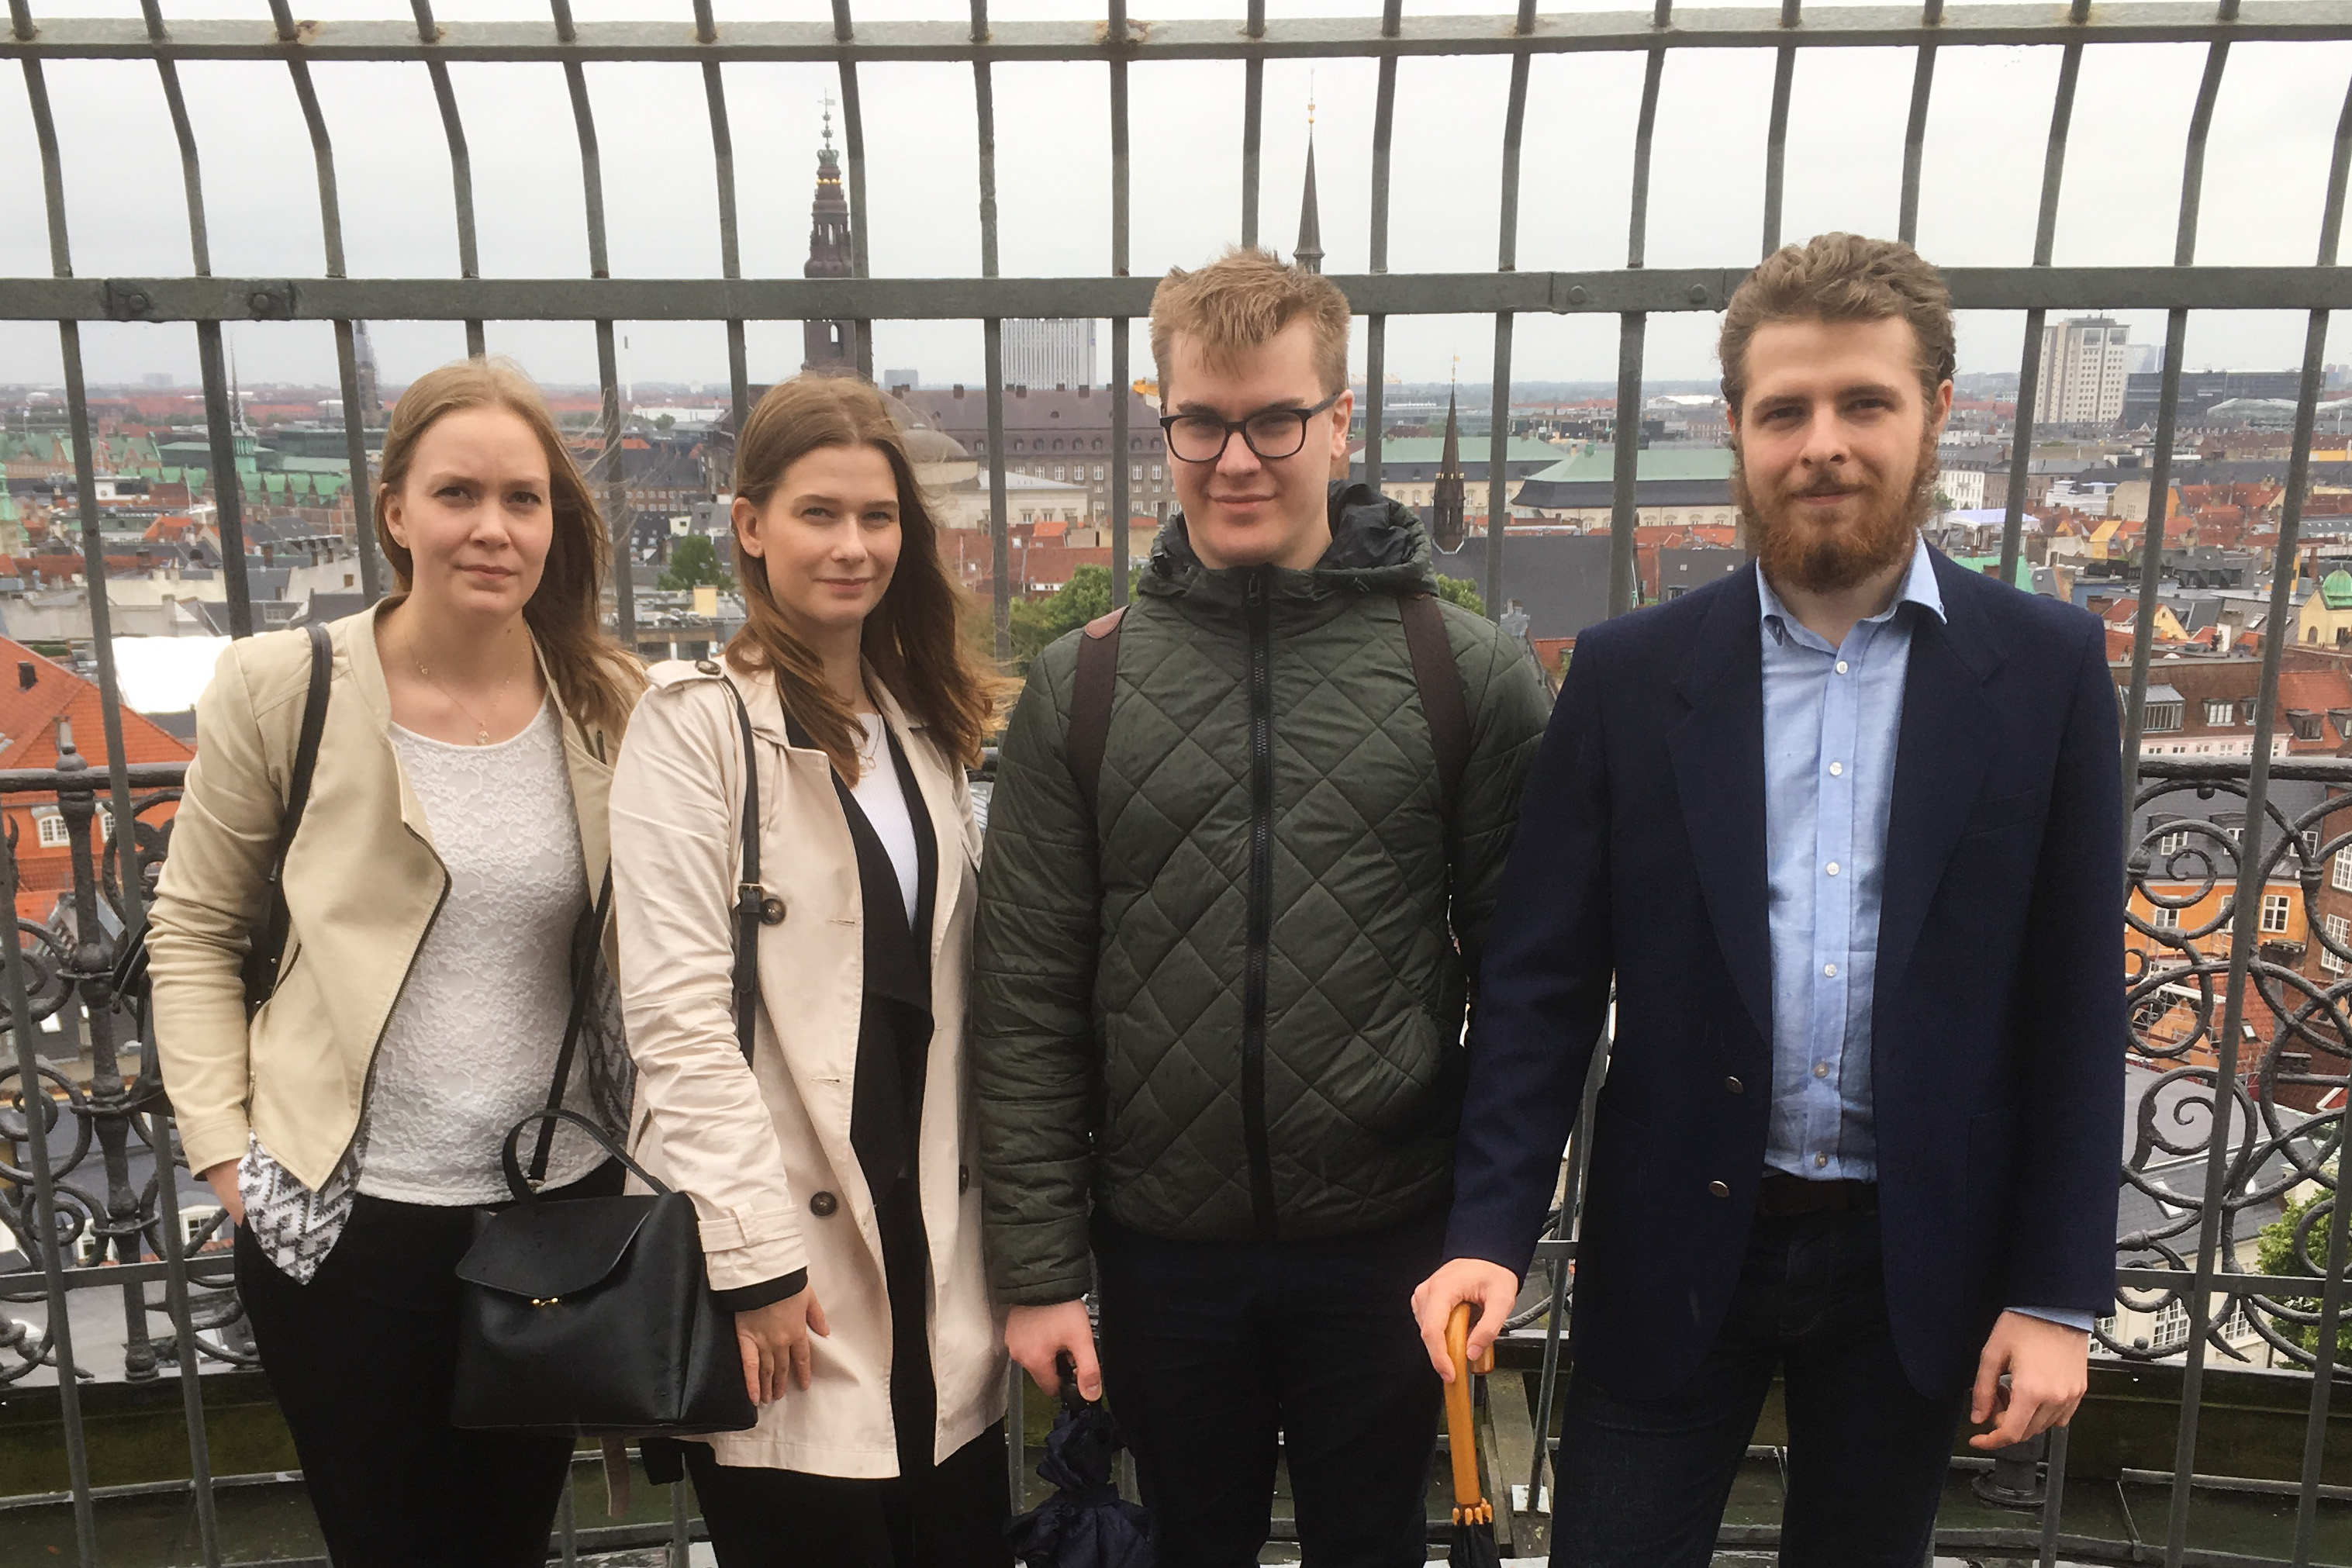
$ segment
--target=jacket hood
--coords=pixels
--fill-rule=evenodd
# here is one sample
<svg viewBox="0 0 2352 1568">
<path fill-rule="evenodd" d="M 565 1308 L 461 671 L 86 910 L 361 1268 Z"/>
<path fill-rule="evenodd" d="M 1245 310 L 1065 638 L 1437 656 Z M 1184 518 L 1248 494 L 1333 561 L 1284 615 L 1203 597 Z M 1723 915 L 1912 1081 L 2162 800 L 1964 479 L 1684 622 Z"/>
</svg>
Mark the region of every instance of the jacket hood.
<svg viewBox="0 0 2352 1568">
<path fill-rule="evenodd" d="M 1264 570 L 1267 595 L 1276 600 L 1309 601 L 1373 593 L 1399 595 L 1435 591 L 1430 538 L 1412 510 L 1360 482 L 1334 481 L 1328 487 L 1327 505 L 1332 542 L 1315 565 L 1303 571 L 1279 567 L 1214 569 L 1203 564 L 1192 547 L 1183 514 L 1173 513 L 1159 531 L 1138 591 L 1191 602 L 1199 606 L 1241 605 L 1252 572 Z"/>
</svg>

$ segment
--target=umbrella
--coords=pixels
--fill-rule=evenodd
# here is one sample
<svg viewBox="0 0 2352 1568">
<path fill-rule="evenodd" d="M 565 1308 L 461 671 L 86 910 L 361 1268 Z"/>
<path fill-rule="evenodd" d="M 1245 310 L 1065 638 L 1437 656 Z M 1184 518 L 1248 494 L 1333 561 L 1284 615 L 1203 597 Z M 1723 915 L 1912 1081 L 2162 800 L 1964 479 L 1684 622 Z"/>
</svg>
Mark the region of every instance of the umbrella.
<svg viewBox="0 0 2352 1568">
<path fill-rule="evenodd" d="M 1473 1413 L 1472 1374 L 1491 1372 L 1493 1364 L 1491 1347 L 1475 1368 L 1468 1363 L 1467 1343 L 1472 1308 L 1465 1302 L 1455 1305 L 1447 1323 L 1447 1343 L 1455 1376 L 1445 1389 L 1445 1408 L 1454 1497 L 1447 1561 L 1454 1568 L 1500 1568 L 1500 1553 L 1493 1528 L 1494 1510 L 1481 1488 Z"/>
<path fill-rule="evenodd" d="M 1126 1444 L 1109 1410 L 1078 1395 L 1075 1366 L 1066 1353 L 1057 1363 L 1063 1401 L 1035 1472 L 1057 1489 L 1036 1508 L 1010 1521 L 1005 1532 L 1016 1558 L 1030 1568 L 1157 1568 L 1146 1510 L 1119 1498 L 1112 1474 L 1116 1455 Z"/>
</svg>

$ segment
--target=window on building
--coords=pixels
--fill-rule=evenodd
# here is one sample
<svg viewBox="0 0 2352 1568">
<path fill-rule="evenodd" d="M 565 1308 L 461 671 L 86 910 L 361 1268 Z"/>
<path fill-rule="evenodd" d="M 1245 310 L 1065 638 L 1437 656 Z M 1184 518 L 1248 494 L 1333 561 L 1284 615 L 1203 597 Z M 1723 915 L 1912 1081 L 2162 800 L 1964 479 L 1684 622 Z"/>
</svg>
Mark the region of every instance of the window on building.
<svg viewBox="0 0 2352 1568">
<path fill-rule="evenodd" d="M 1132 481 L 1141 481 L 1144 477 L 1144 471 L 1141 465 L 1134 465 L 1131 468 L 1130 478 Z"/>
<path fill-rule="evenodd" d="M 2331 974 L 2343 974 L 2347 969 L 2347 961 L 2340 950 L 2352 946 L 2352 923 L 2342 915 L 2329 914 L 2323 921 L 2324 942 L 2319 956 L 2320 968 Z"/>
<path fill-rule="evenodd" d="M 2180 731 L 2183 721 L 2183 702 L 2176 699 L 2166 700 L 2150 700 L 2146 703 L 2143 711 L 2143 730 L 2147 734 Z"/>
<path fill-rule="evenodd" d="M 2236 703 L 2229 700 L 2209 700 L 2205 704 L 2205 722 L 2211 727 L 2230 727 L 2235 722 Z"/>
<path fill-rule="evenodd" d="M 2159 905 L 2153 909 L 2149 921 L 2152 928 L 2158 931 L 2178 931 L 2180 924 L 2180 910 L 2177 908 Z"/>
<path fill-rule="evenodd" d="M 2264 894 L 2262 899 L 2260 929 L 2263 933 L 2274 934 L 2284 933 L 2288 929 L 2290 904 L 2289 896 L 2283 894 Z"/>
<path fill-rule="evenodd" d="M 1102 466 L 1097 465 L 1093 469 L 1092 477 L 1095 481 L 1099 482 L 1105 479 L 1105 471 Z"/>
<path fill-rule="evenodd" d="M 2352 845 L 2338 850 L 2332 858 L 2331 885 L 2336 890 L 2352 892 Z"/>
<path fill-rule="evenodd" d="M 38 842 L 42 847 L 55 847 L 69 846 L 70 838 L 67 825 L 61 815 L 53 811 L 38 817 Z"/>
<path fill-rule="evenodd" d="M 1162 479 L 1162 466 L 1154 464 L 1150 469 L 1150 479 L 1156 483 Z"/>
<path fill-rule="evenodd" d="M 1054 469 L 1054 478 L 1058 481 L 1066 481 L 1067 477 L 1065 465 L 1056 465 Z"/>
<path fill-rule="evenodd" d="M 2189 1313 L 2184 1300 L 2175 1300 L 2167 1304 L 2157 1315 L 2150 1331 L 2150 1348 L 2159 1352 L 2176 1350 L 2186 1344 L 2190 1335 Z"/>
<path fill-rule="evenodd" d="M 2158 837 L 2156 847 L 2156 855 L 2158 861 L 2163 862 L 2179 854 L 2187 847 L 2191 836 L 2188 829 L 2179 829 L 2164 833 Z"/>
<path fill-rule="evenodd" d="M 2321 716 L 2316 710 L 2290 710 L 2287 716 L 2292 732 L 2297 740 L 2316 741 L 2321 739 Z"/>
</svg>

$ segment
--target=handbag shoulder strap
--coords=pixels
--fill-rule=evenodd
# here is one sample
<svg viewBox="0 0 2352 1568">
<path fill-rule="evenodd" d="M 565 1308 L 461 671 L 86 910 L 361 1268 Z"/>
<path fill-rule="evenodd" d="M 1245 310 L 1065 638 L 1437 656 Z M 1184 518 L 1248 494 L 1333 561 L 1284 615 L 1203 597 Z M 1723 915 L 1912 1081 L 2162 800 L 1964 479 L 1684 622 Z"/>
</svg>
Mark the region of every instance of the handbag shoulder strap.
<svg viewBox="0 0 2352 1568">
<path fill-rule="evenodd" d="M 734 1010 L 739 1047 L 748 1067 L 753 1058 L 759 986 L 757 962 L 758 942 L 767 895 L 761 881 L 760 853 L 761 805 L 757 772 L 758 752 L 747 705 L 732 680 L 721 675 L 721 682 L 735 708 L 743 750 L 743 795 L 741 814 L 740 863 L 735 908 L 736 935 L 733 983 Z"/>
<path fill-rule="evenodd" d="M 306 810 L 330 699 L 332 649 L 327 627 L 315 622 L 307 626 L 310 657 L 306 699 L 289 785 L 289 795 L 265 877 L 266 902 L 261 929 L 251 949 L 246 974 L 247 1014 L 257 1011 L 274 994 L 291 923 L 283 884 L 287 859 Z"/>
<path fill-rule="evenodd" d="M 596 899 L 576 924 L 572 947 L 572 998 L 545 1106 L 549 1120 L 542 1120 L 529 1172 L 530 1181 L 534 1184 L 545 1179 L 558 1115 L 561 1111 L 590 996 L 593 989 L 594 967 L 609 915 L 613 889 L 613 876 L 609 858 Z"/>
</svg>

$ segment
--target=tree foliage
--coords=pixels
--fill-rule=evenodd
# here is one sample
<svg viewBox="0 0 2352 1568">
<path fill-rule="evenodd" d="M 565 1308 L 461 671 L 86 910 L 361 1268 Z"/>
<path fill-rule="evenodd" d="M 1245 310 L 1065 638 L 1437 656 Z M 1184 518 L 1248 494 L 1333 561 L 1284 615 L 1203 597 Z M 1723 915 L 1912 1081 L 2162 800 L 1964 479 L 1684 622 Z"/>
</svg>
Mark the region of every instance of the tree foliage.
<svg viewBox="0 0 2352 1568">
<path fill-rule="evenodd" d="M 2323 1276 L 2331 1267 L 2328 1241 L 2331 1216 L 2326 1205 L 2334 1194 L 2322 1188 L 2301 1201 L 2289 1203 L 2281 1217 L 2263 1226 L 2258 1236 L 2257 1266 L 2265 1275 L 2301 1276 L 2313 1272 L 2297 1250 L 2297 1231 L 2309 1224 L 2305 1247 Z M 2281 1333 L 2308 1352 L 2317 1352 L 2318 1326 L 2296 1324 L 2282 1319 L 2273 1321 Z M 2352 1364 L 2352 1302 L 2339 1318 L 2336 1353 L 2338 1366 Z M 2316 1316 L 2322 1304 L 2317 1298 L 2277 1298 L 2282 1306 Z M 2337 1167 L 2329 1166 L 2331 1176 Z"/>
<path fill-rule="evenodd" d="M 1440 575 L 1436 579 L 1437 595 L 1440 599 L 1462 606 L 1481 616 L 1486 614 L 1483 599 L 1474 581 Z"/>
<path fill-rule="evenodd" d="M 723 591 L 732 590 L 735 582 L 720 563 L 714 542 L 703 535 L 690 535 L 678 541 L 672 548 L 669 565 L 658 579 L 658 586 L 667 591 L 685 591 L 700 586 L 712 586 Z"/>
<path fill-rule="evenodd" d="M 1108 567 L 1088 563 L 1076 567 L 1069 581 L 1052 596 L 1040 600 L 1016 600 L 1010 607 L 1012 657 L 1016 672 L 1025 674 L 1028 665 L 1043 649 L 1064 636 L 1111 610 L 1111 579 Z"/>
</svg>

